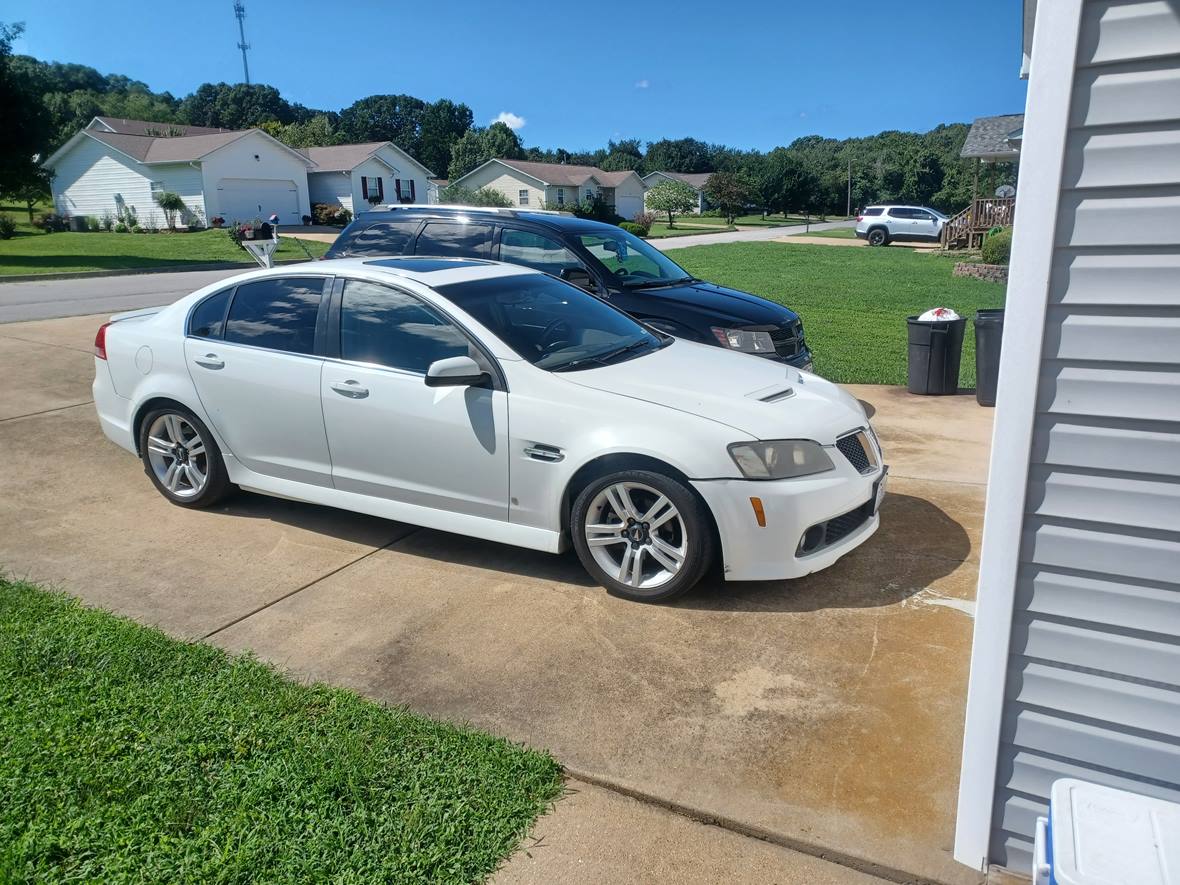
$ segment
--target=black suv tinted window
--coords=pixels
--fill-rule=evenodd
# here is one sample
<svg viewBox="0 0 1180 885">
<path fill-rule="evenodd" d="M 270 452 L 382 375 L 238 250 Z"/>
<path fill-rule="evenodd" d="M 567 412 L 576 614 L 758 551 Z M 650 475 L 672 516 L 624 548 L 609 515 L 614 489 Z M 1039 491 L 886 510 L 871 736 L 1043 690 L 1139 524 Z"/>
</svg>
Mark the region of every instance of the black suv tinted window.
<svg viewBox="0 0 1180 885">
<path fill-rule="evenodd" d="M 231 295 L 234 290 L 230 288 L 208 297 L 194 308 L 189 318 L 189 335 L 198 337 L 216 339 L 220 338 L 223 332 L 226 310 Z"/>
<path fill-rule="evenodd" d="M 375 364 L 424 374 L 434 361 L 451 357 L 469 355 L 470 347 L 465 334 L 444 317 L 413 297 L 386 286 L 358 280 L 349 280 L 344 285 L 341 307 L 341 355 L 343 359 Z"/>
<path fill-rule="evenodd" d="M 279 278 L 243 284 L 236 289 L 225 326 L 224 337 L 226 341 L 297 353 L 309 354 L 313 352 L 317 315 L 325 280 L 316 278 Z"/>
<path fill-rule="evenodd" d="M 391 222 L 384 222 L 373 224 L 353 237 L 342 251 L 351 255 L 402 255 L 408 251 L 409 245 L 418 226 L 418 221 L 397 223 Z"/>
<path fill-rule="evenodd" d="M 501 230 L 499 260 L 530 267 L 557 276 L 565 269 L 571 268 L 583 269 L 583 264 L 571 251 L 556 240 L 542 234 L 515 228 L 505 228 Z"/>
<path fill-rule="evenodd" d="M 492 229 L 490 225 L 470 223 L 429 222 L 418 237 L 416 248 L 416 255 L 445 256 L 449 255 L 482 257 L 485 253 Z"/>
<path fill-rule="evenodd" d="M 882 214 L 883 210 L 881 207 L 871 207 L 864 210 L 863 215 L 868 216 L 878 216 Z"/>
<path fill-rule="evenodd" d="M 905 219 L 910 219 L 915 217 L 914 210 L 902 207 L 892 207 L 889 211 L 890 217 Z"/>
</svg>

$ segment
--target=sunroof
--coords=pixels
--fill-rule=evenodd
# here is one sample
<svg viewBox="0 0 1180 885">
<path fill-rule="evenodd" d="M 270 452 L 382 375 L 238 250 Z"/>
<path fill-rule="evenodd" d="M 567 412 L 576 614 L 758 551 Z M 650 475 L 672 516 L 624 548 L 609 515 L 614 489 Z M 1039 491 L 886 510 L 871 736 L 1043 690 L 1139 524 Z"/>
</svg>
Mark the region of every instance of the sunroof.
<svg viewBox="0 0 1180 885">
<path fill-rule="evenodd" d="M 380 259 L 364 262 L 368 265 L 421 272 L 429 272 L 467 267 L 473 267 L 488 264 L 483 260 L 459 258 L 402 257 Z"/>
</svg>

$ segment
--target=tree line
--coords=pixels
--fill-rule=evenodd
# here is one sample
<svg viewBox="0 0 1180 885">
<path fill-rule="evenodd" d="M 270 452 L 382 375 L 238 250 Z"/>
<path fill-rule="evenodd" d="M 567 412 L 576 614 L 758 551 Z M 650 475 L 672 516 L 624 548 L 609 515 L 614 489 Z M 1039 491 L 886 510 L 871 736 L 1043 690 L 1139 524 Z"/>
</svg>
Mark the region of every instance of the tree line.
<svg viewBox="0 0 1180 885">
<path fill-rule="evenodd" d="M 275 87 L 263 84 L 205 83 L 180 99 L 120 74 L 103 74 L 90 66 L 46 61 L 11 53 L 11 42 L 21 31 L 20 25 L 0 26 L 0 102 L 11 135 L 0 149 L 0 192 L 11 195 L 37 177 L 35 157 L 46 157 L 98 115 L 151 121 L 181 129 L 186 125 L 239 129 L 257 127 L 293 147 L 391 140 L 440 176 L 456 179 L 493 157 L 596 166 L 608 171 L 727 173 L 753 205 L 771 212 L 806 210 L 821 214 L 843 213 L 850 200 L 853 208 L 873 202 L 898 201 L 928 205 L 951 213 L 970 200 L 974 167 L 958 157 L 969 126 L 963 123 L 943 124 L 925 133 L 889 131 L 866 137 L 839 139 L 810 135 L 765 152 L 707 143 L 690 137 L 643 142 L 637 139 L 610 140 L 604 147 L 583 151 L 525 146 L 517 133 L 502 123 L 476 127 L 470 106 L 448 99 L 429 101 L 402 94 L 369 95 L 340 110 L 313 109 L 285 99 Z M 986 194 L 1015 175 L 1010 163 L 984 166 L 979 191 Z"/>
</svg>

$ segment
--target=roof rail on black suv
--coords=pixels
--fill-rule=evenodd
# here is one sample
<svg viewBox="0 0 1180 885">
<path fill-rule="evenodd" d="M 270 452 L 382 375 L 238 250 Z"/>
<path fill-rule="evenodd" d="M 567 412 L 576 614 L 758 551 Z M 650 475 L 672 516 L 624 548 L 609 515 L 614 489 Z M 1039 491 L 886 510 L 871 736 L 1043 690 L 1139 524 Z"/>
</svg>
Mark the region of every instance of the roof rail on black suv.
<svg viewBox="0 0 1180 885">
<path fill-rule="evenodd" d="M 364 256 L 445 256 L 489 259 L 530 266 L 579 286 L 655 328 L 678 337 L 751 354 L 810 370 L 813 362 L 798 315 L 786 307 L 763 298 L 696 279 L 652 245 L 614 225 L 578 218 L 563 212 L 427 204 L 396 206 L 359 214 L 328 250 L 325 259 Z"/>
</svg>

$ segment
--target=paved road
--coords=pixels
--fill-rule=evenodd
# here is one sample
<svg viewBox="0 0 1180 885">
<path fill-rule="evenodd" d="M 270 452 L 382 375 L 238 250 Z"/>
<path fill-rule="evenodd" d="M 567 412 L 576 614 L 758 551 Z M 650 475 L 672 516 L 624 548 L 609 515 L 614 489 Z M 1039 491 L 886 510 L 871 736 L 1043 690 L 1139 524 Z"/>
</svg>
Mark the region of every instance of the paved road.
<svg viewBox="0 0 1180 885">
<path fill-rule="evenodd" d="M 157 273 L 11 283 L 0 283 L 0 323 L 119 312 L 166 304 L 202 287 L 253 267 L 244 266 L 238 270 Z M 805 231 L 804 225 L 786 227 L 749 229 L 727 233 L 690 235 L 651 242 L 664 251 L 696 245 L 745 241 L 770 240 Z M 811 231 L 850 226 L 851 221 L 810 225 Z"/>
<path fill-rule="evenodd" d="M 660 250 L 665 251 L 699 245 L 736 242 L 773 240 L 781 237 L 813 231 L 855 226 L 853 221 L 841 221 L 837 222 L 814 223 L 809 226 L 801 225 L 765 228 L 749 228 L 732 232 L 692 235 L 663 239 L 649 241 Z"/>
</svg>

